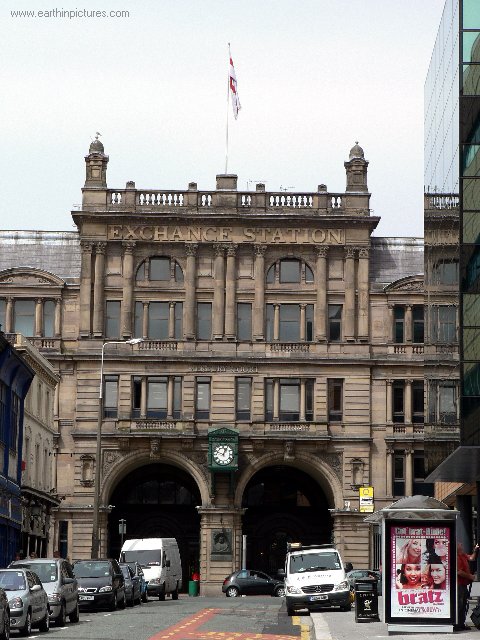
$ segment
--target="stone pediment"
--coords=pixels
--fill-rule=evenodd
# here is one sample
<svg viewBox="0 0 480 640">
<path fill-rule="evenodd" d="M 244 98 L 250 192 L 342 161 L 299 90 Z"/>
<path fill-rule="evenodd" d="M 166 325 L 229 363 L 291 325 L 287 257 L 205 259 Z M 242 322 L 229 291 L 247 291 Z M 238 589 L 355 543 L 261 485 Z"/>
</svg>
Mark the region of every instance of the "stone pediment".
<svg viewBox="0 0 480 640">
<path fill-rule="evenodd" d="M 49 286 L 62 287 L 65 285 L 65 281 L 57 276 L 44 270 L 32 267 L 17 267 L 0 271 L 0 285 L 9 285 L 25 287 L 32 286 Z"/>
<path fill-rule="evenodd" d="M 405 277 L 393 282 L 385 287 L 384 290 L 385 293 L 402 292 L 409 292 L 411 291 L 420 292 L 424 290 L 424 279 L 422 275 L 411 276 Z"/>
</svg>

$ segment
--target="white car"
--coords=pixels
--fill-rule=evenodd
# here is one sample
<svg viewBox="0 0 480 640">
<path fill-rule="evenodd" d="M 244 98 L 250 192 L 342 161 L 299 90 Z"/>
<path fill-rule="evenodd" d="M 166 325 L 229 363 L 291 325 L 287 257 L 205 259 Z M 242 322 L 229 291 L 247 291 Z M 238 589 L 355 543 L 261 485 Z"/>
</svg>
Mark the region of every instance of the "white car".
<svg viewBox="0 0 480 640">
<path fill-rule="evenodd" d="M 10 612 L 10 629 L 18 629 L 21 636 L 27 636 L 31 634 L 32 627 L 36 627 L 43 632 L 48 632 L 50 627 L 48 597 L 38 576 L 32 571 L 25 569 L 12 569 L 0 569 L 0 588 L 4 589 L 9 600 Z"/>
</svg>

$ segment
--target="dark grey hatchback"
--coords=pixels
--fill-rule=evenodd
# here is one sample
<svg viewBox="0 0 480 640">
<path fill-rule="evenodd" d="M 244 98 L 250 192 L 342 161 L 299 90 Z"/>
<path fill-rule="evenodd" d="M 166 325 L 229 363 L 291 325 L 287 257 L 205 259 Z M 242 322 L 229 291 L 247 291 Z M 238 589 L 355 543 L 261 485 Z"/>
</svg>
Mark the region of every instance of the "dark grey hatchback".
<svg viewBox="0 0 480 640">
<path fill-rule="evenodd" d="M 226 577 L 222 586 L 222 592 L 228 597 L 237 597 L 243 595 L 269 595 L 279 597 L 285 596 L 285 589 L 283 580 L 278 580 L 261 571 L 244 569 L 235 572 Z"/>
<path fill-rule="evenodd" d="M 126 604 L 125 583 L 123 574 L 116 560 L 112 559 L 103 559 L 99 560 L 80 560 L 75 562 L 73 566 L 73 570 L 78 583 L 79 603 L 80 607 L 103 608 L 107 608 L 113 611 L 118 608 L 125 608 Z"/>
</svg>

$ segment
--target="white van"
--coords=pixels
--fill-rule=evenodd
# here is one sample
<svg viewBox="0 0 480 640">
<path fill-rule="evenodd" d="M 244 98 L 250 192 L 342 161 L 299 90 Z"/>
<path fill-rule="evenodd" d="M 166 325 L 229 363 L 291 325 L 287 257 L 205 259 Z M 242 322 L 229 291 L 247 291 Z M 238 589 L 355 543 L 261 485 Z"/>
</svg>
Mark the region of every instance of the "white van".
<svg viewBox="0 0 480 640">
<path fill-rule="evenodd" d="M 147 595 L 158 596 L 159 600 L 165 600 L 166 594 L 171 594 L 172 599 L 178 599 L 178 594 L 182 587 L 182 574 L 181 561 L 177 542 L 175 538 L 145 538 L 125 540 L 120 555 L 120 562 L 138 562 L 142 567 L 147 585 Z"/>
<path fill-rule="evenodd" d="M 351 609 L 349 584 L 346 578 L 344 566 L 339 553 L 332 545 L 315 545 L 303 546 L 299 543 L 289 543 L 287 550 L 285 573 L 285 589 L 287 613 L 290 617 L 298 610 L 303 609 L 314 610 L 324 607 L 339 606 L 344 612 Z"/>
</svg>

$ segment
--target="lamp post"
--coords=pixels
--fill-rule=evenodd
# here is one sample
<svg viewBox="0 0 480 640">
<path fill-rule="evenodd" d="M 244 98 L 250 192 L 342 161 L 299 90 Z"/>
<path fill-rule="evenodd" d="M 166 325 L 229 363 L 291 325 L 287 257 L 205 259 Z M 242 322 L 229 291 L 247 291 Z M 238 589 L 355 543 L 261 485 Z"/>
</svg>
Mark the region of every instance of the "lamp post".
<svg viewBox="0 0 480 640">
<path fill-rule="evenodd" d="M 101 353 L 100 381 L 99 385 L 98 404 L 98 416 L 96 441 L 95 476 L 94 493 L 93 516 L 92 547 L 91 552 L 91 559 L 97 559 L 99 555 L 100 538 L 99 535 L 100 490 L 101 470 L 101 433 L 103 417 L 103 380 L 104 356 L 105 346 L 113 344 L 125 344 L 134 345 L 143 342 L 143 338 L 135 338 L 130 340 L 120 341 L 107 341 L 103 343 Z"/>
</svg>

